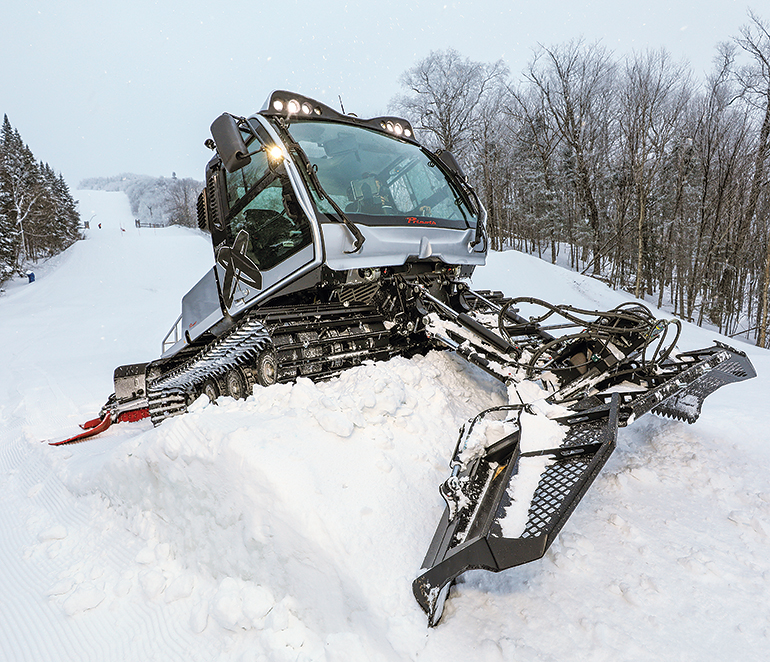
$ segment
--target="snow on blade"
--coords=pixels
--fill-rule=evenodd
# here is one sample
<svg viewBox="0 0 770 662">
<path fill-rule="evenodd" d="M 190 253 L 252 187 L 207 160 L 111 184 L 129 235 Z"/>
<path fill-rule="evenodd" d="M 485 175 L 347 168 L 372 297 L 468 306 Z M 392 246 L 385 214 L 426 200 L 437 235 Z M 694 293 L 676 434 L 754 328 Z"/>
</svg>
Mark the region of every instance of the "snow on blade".
<svg viewBox="0 0 770 662">
<path fill-rule="evenodd" d="M 505 517 L 499 520 L 503 536 L 510 538 L 517 538 L 521 536 L 526 526 L 531 502 L 543 472 L 555 460 L 547 455 L 538 457 L 521 457 L 518 461 L 518 469 L 509 486 L 508 492 L 511 502 L 505 512 Z M 560 447 L 565 435 L 565 429 L 554 421 L 549 419 L 540 411 L 533 407 L 533 413 L 524 410 L 518 419 L 521 426 L 520 441 L 521 452 L 525 452 L 552 449 Z"/>
</svg>

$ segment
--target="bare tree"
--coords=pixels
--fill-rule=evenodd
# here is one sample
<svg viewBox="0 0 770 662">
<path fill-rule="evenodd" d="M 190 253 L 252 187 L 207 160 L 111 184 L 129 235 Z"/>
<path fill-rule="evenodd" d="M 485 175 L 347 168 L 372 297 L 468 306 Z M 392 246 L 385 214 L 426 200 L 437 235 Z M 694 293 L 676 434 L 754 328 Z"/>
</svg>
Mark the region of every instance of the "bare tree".
<svg viewBox="0 0 770 662">
<path fill-rule="evenodd" d="M 684 114 L 690 94 L 689 78 L 684 67 L 673 65 L 666 50 L 657 50 L 633 55 L 627 59 L 622 83 L 619 88 L 620 107 L 618 114 L 623 146 L 623 157 L 631 174 L 634 186 L 637 218 L 637 253 L 635 295 L 638 299 L 643 293 L 645 261 L 649 262 L 652 249 L 649 245 L 651 233 L 648 227 L 649 200 L 656 178 L 666 161 L 666 155 L 678 133 L 680 121 Z M 649 274 L 648 281 L 653 279 Z"/>
<path fill-rule="evenodd" d="M 452 50 L 433 53 L 404 74 L 401 82 L 410 91 L 390 105 L 411 119 L 429 146 L 455 149 L 488 208 L 490 237 L 494 248 L 513 246 L 555 259 L 561 246 L 567 244 L 572 267 L 591 271 L 616 286 L 627 286 L 638 295 L 656 292 L 660 306 L 668 296 L 676 312 L 693 321 L 714 323 L 727 333 L 753 326 L 760 344 L 767 344 L 770 306 L 770 28 L 750 12 L 751 22 L 730 45 L 720 45 L 715 73 L 697 88 L 686 67 L 672 62 L 666 51 L 649 51 L 617 61 L 604 47 L 579 40 L 548 48 L 539 46 L 518 83 L 505 82 L 505 66 L 470 62 Z M 750 65 L 736 71 L 735 59 L 742 52 L 749 55 Z"/>
<path fill-rule="evenodd" d="M 728 43 L 719 44 L 714 71 L 707 79 L 704 91 L 693 100 L 688 124 L 683 131 L 692 142 L 692 183 L 693 195 L 689 205 L 680 199 L 676 201 L 675 213 L 683 225 L 678 238 L 677 264 L 679 285 L 679 311 L 682 316 L 692 321 L 696 303 L 701 302 L 697 323 L 702 324 L 706 314 L 720 326 L 735 305 L 733 298 L 736 268 L 744 266 L 729 263 L 730 247 L 738 231 L 736 220 L 741 214 L 743 182 L 747 174 L 747 155 L 750 150 L 748 139 L 750 119 L 746 109 L 735 104 L 735 88 L 732 75 L 735 56 L 735 46 Z"/>
<path fill-rule="evenodd" d="M 752 182 L 743 224 L 749 224 L 754 221 L 761 191 L 769 185 L 765 178 L 765 167 L 770 151 L 770 33 L 766 24 L 753 12 L 749 11 L 750 23 L 741 29 L 741 36 L 735 40 L 743 50 L 750 55 L 753 61 L 737 73 L 744 98 L 759 111 L 762 118 L 756 144 Z M 768 313 L 768 290 L 770 286 L 770 239 L 767 235 L 767 226 L 765 243 L 767 248 L 764 263 L 764 274 L 761 298 L 758 345 L 764 347 L 767 339 Z"/>
<path fill-rule="evenodd" d="M 510 224 L 511 189 L 514 179 L 510 145 L 512 141 L 508 125 L 501 120 L 507 100 L 507 93 L 504 87 L 498 86 L 483 98 L 478 107 L 478 117 L 473 126 L 468 154 L 472 156 L 468 171 L 479 190 L 488 212 L 487 225 L 493 249 L 501 250 L 511 237 Z"/>
<path fill-rule="evenodd" d="M 543 95 L 544 106 L 553 119 L 564 144 L 568 147 L 574 160 L 575 184 L 578 197 L 593 234 L 593 272 L 599 274 L 601 267 L 600 260 L 602 223 L 595 193 L 598 157 L 607 147 L 603 142 L 607 135 L 605 126 L 610 122 L 616 68 L 609 51 L 597 44 L 587 45 L 581 40 L 551 48 L 540 47 L 525 74 L 526 79 L 535 85 Z"/>
<path fill-rule="evenodd" d="M 508 70 L 502 60 L 492 64 L 470 61 L 451 48 L 443 51 L 435 51 L 401 76 L 401 85 L 409 90 L 408 94 L 395 97 L 390 104 L 391 109 L 404 115 L 412 121 L 416 129 L 427 133 L 427 137 L 423 136 L 423 141 L 432 148 L 444 148 L 463 156 L 479 116 L 479 111 L 485 99 L 504 83 Z"/>
<path fill-rule="evenodd" d="M 558 242 L 563 224 L 557 209 L 557 189 L 554 156 L 561 140 L 546 109 L 542 92 L 532 86 L 515 89 L 509 85 L 506 97 L 507 105 L 503 108 L 504 116 L 512 142 L 511 160 L 516 162 L 516 178 L 520 184 L 519 211 L 525 222 L 522 232 L 533 230 L 532 226 L 544 225 L 550 244 L 551 261 L 555 263 L 558 253 Z"/>
<path fill-rule="evenodd" d="M 170 223 L 193 228 L 197 227 L 197 217 L 196 204 L 201 184 L 191 178 L 178 179 L 174 173 L 166 192 L 167 197 L 165 208 Z"/>
</svg>

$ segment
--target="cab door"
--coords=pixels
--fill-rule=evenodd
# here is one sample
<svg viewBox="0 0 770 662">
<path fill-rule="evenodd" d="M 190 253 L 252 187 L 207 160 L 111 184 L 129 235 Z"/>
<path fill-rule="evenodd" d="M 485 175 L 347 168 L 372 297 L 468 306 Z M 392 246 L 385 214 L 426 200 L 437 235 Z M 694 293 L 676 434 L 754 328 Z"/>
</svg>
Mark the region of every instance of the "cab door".
<svg viewBox="0 0 770 662">
<path fill-rule="evenodd" d="M 269 159 L 267 149 L 255 149 L 251 147 L 251 161 L 234 172 L 227 172 L 222 166 L 216 176 L 224 183 L 217 188 L 225 198 L 223 232 L 219 233 L 220 243 L 215 246 L 216 270 L 224 307 L 233 316 L 256 301 L 277 291 L 284 285 L 307 272 L 319 262 L 320 246 L 311 221 L 301 205 L 284 161 Z M 260 145 L 254 138 L 252 144 Z"/>
</svg>

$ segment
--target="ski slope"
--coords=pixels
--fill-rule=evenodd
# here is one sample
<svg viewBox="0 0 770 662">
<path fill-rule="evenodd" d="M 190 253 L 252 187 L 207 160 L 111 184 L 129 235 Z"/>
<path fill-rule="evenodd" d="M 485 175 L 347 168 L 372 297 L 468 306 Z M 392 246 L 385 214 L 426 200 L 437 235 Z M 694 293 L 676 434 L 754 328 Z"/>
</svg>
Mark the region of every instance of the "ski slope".
<svg viewBox="0 0 770 662">
<path fill-rule="evenodd" d="M 178 315 L 181 297 L 211 265 L 212 249 L 204 234 L 180 228 L 136 229 L 124 193 L 77 191 L 82 218 L 92 220 L 86 238 L 36 271 L 37 282 L 15 281 L 0 300 L 0 661 L 40 661 L 383 660 L 770 660 L 770 427 L 767 423 L 770 365 L 766 351 L 746 346 L 760 377 L 721 389 L 706 401 L 701 419 L 692 426 L 647 415 L 619 433 L 618 448 L 544 559 L 500 574 L 467 572 L 452 590 L 440 626 L 430 629 L 410 590 L 444 505 L 438 493 L 461 424 L 482 409 L 506 401 L 501 385 L 447 352 L 360 366 L 328 382 L 259 387 L 245 402 L 221 397 L 216 405 L 199 400 L 188 415 L 167 420 L 155 430 L 147 421 L 116 426 L 91 441 L 55 448 L 40 441 L 64 438 L 97 413 L 111 391 L 114 367 L 157 357 L 161 340 Z M 591 280 L 515 252 L 494 255 L 475 275 L 473 285 L 604 310 L 630 298 Z M 686 324 L 680 349 L 710 346 L 716 335 Z"/>
</svg>

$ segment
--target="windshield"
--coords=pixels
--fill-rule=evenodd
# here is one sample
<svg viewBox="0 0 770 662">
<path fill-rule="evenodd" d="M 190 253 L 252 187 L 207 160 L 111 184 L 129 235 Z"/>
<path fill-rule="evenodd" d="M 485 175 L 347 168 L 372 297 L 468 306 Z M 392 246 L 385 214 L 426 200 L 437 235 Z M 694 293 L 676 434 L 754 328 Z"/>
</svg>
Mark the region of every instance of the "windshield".
<svg viewBox="0 0 770 662">
<path fill-rule="evenodd" d="M 296 121 L 289 126 L 289 133 L 300 146 L 317 172 L 318 177 L 325 191 L 346 214 L 361 215 L 356 221 L 371 224 L 427 224 L 448 227 L 466 228 L 475 223 L 475 218 L 457 189 L 449 182 L 440 169 L 420 148 L 368 129 L 336 123 L 309 121 Z M 335 213 L 330 205 L 323 201 L 315 200 L 324 213 Z"/>
</svg>

